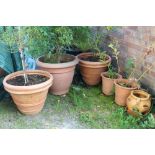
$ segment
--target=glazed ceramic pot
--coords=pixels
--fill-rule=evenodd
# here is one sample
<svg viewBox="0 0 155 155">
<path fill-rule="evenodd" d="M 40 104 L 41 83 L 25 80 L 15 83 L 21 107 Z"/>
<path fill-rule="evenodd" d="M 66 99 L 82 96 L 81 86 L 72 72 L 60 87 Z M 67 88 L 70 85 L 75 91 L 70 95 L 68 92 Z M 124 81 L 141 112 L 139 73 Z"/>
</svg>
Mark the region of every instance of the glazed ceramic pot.
<svg viewBox="0 0 155 155">
<path fill-rule="evenodd" d="M 107 55 L 107 60 L 104 62 L 95 62 L 83 60 L 85 58 L 89 57 L 93 57 L 93 53 L 89 52 L 87 53 L 82 53 L 78 55 L 80 70 L 82 77 L 84 81 L 87 85 L 93 86 L 99 84 L 101 81 L 101 74 L 102 72 L 106 72 L 108 70 L 108 66 L 111 62 L 111 57 Z"/>
<path fill-rule="evenodd" d="M 107 72 L 103 72 L 102 74 L 101 72 L 102 82 L 102 93 L 108 96 L 111 95 L 115 94 L 114 93 L 114 80 L 117 80 L 115 79 L 113 79 L 108 77 L 108 73 Z M 117 74 L 117 79 L 120 79 L 123 77 L 119 74 Z"/>
<path fill-rule="evenodd" d="M 28 86 L 17 86 L 7 83 L 7 81 L 15 77 L 23 75 L 25 73 L 22 71 L 15 72 L 11 74 L 10 74 L 4 78 L 3 83 L 5 90 L 10 93 L 11 96 L 19 111 L 24 114 L 29 115 L 34 115 L 40 112 L 42 109 L 44 105 L 47 95 L 49 87 L 52 85 L 53 79 L 52 75 L 47 72 L 39 70 L 30 70 L 25 72 L 27 73 L 25 74 L 30 75 L 34 74 L 38 75 L 42 75 L 50 79 L 48 79 L 48 80 L 39 84 L 32 85 Z"/>
<path fill-rule="evenodd" d="M 133 90 L 127 99 L 127 112 L 132 115 L 135 116 L 137 116 L 139 113 L 144 114 L 148 113 L 150 111 L 151 105 L 151 98 L 150 94 L 149 94 L 146 92 L 142 90 Z"/>
<path fill-rule="evenodd" d="M 130 94 L 132 90 L 134 90 L 138 89 L 138 84 L 134 81 L 131 82 L 127 79 L 116 79 L 118 80 L 114 80 L 115 88 L 115 100 L 116 104 L 120 105 L 121 106 L 126 106 L 127 99 Z M 122 83 L 129 84 L 129 82 L 131 87 L 122 86 L 118 83 Z"/>
<path fill-rule="evenodd" d="M 68 93 L 70 87 L 72 83 L 75 69 L 75 67 L 78 62 L 78 58 L 72 55 L 66 54 L 64 55 L 72 60 L 71 61 L 63 63 L 53 64 L 49 63 L 45 63 L 41 61 L 41 57 L 37 59 L 37 65 L 38 69 L 42 70 L 47 71 L 53 75 L 53 79 L 54 78 L 52 87 L 50 89 L 50 93 L 56 95 L 63 95 L 67 93 Z"/>
</svg>

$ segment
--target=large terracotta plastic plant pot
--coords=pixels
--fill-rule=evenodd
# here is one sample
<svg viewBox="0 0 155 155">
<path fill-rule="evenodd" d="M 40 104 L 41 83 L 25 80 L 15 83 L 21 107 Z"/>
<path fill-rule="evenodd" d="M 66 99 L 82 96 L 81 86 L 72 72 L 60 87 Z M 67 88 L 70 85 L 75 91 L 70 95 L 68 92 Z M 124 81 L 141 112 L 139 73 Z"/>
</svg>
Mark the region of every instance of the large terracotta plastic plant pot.
<svg viewBox="0 0 155 155">
<path fill-rule="evenodd" d="M 52 74 L 54 78 L 52 87 L 50 89 L 50 93 L 54 94 L 55 95 L 63 95 L 67 93 L 68 93 L 70 87 L 72 83 L 75 69 L 75 67 L 78 62 L 78 58 L 72 55 L 66 54 L 64 55 L 70 60 L 69 62 L 54 64 L 49 63 L 45 63 L 41 61 L 43 57 L 38 58 L 37 61 L 37 67 L 42 70 L 47 71 Z"/>
<path fill-rule="evenodd" d="M 9 84 L 7 81 L 12 79 L 18 76 L 23 76 L 23 71 L 20 71 L 10 74 L 4 78 L 3 83 L 5 90 L 10 93 L 14 102 L 21 113 L 28 115 L 34 115 L 40 112 L 42 109 L 44 105 L 47 95 L 49 88 L 52 85 L 53 79 L 52 75 L 47 72 L 39 70 L 34 70 L 30 71 L 26 71 L 26 74 L 29 75 L 41 75 L 48 78 L 47 79 L 45 82 L 44 82 L 37 84 L 26 86 L 18 86 Z"/>
<path fill-rule="evenodd" d="M 108 73 L 107 72 L 103 72 L 102 74 L 101 72 L 102 82 L 102 93 L 108 96 L 111 95 L 115 94 L 114 93 L 114 80 L 119 79 L 123 78 L 122 77 L 120 74 L 116 74 L 117 76 L 117 78 L 113 79 L 108 77 Z"/>
<path fill-rule="evenodd" d="M 101 74 L 102 72 L 106 72 L 108 70 L 108 66 L 111 62 L 111 57 L 107 55 L 107 60 L 104 62 L 98 62 L 86 61 L 85 59 L 89 57 L 93 57 L 93 53 L 89 52 L 87 53 L 82 53 L 78 55 L 79 61 L 80 71 L 84 81 L 87 85 L 93 86 L 99 84 L 101 81 Z"/>
<path fill-rule="evenodd" d="M 126 106 L 127 99 L 130 94 L 132 90 L 134 90 L 138 89 L 138 84 L 134 81 L 131 82 L 127 79 L 116 79 L 118 80 L 114 80 L 115 88 L 115 100 L 116 104 L 120 105 L 121 106 Z M 125 86 L 125 85 L 129 85 L 130 87 Z M 122 85 L 123 83 L 124 85 L 124 86 Z"/>
<path fill-rule="evenodd" d="M 141 114 L 145 115 L 146 114 L 150 111 L 151 107 L 151 98 L 150 94 L 149 94 L 146 92 L 142 90 L 133 90 L 127 99 L 127 112 L 132 115 L 135 116 L 139 116 Z"/>
</svg>

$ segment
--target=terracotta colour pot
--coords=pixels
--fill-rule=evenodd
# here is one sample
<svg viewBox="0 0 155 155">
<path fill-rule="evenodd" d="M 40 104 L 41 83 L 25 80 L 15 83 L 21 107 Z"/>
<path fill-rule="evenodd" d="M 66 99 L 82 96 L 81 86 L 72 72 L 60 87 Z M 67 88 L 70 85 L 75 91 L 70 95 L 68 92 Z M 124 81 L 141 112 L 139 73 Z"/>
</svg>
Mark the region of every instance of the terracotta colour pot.
<svg viewBox="0 0 155 155">
<path fill-rule="evenodd" d="M 66 56 L 72 58 L 72 61 L 64 63 L 53 64 L 41 62 L 40 58 L 37 59 L 37 67 L 42 70 L 47 71 L 53 75 L 54 79 L 52 87 L 50 89 L 50 93 L 54 94 L 55 95 L 62 95 L 67 93 L 68 92 L 72 82 L 74 74 L 75 67 L 78 62 L 78 59 L 74 56 L 66 54 Z"/>
<path fill-rule="evenodd" d="M 132 115 L 134 116 L 138 116 L 140 114 L 138 113 L 144 114 L 148 113 L 150 111 L 151 105 L 151 98 L 150 94 L 149 94 L 146 92 L 142 90 L 133 90 L 135 91 L 131 91 L 131 93 L 127 99 L 127 112 Z"/>
<path fill-rule="evenodd" d="M 7 80 L 11 79 L 17 76 L 23 75 L 23 71 L 20 71 L 10 74 L 4 78 L 3 83 L 5 90 L 9 92 L 11 95 L 17 107 L 21 113 L 28 115 L 34 115 L 40 112 L 42 109 L 44 105 L 47 95 L 49 87 L 52 85 L 53 79 L 52 75 L 47 72 L 39 70 L 33 70 L 29 71 L 26 71 L 26 73 L 30 75 L 33 74 L 41 75 L 45 76 L 49 78 L 48 80 L 42 83 L 29 86 L 19 86 L 11 85 L 7 83 Z"/>
<path fill-rule="evenodd" d="M 108 59 L 104 62 L 94 62 L 82 60 L 82 58 L 86 58 L 90 56 L 93 56 L 93 53 L 89 52 L 87 53 L 82 53 L 78 55 L 79 61 L 80 71 L 84 81 L 86 84 L 91 86 L 99 84 L 101 81 L 101 74 L 102 72 L 106 72 L 108 70 L 108 66 L 111 62 L 111 57 L 107 55 Z"/>
<path fill-rule="evenodd" d="M 127 87 L 126 87 L 119 85 L 119 82 L 122 82 L 127 84 L 128 82 L 129 84 L 129 80 L 127 79 L 116 79 L 118 80 L 114 80 L 115 88 L 115 100 L 116 104 L 120 105 L 121 106 L 126 106 L 126 102 L 128 97 L 130 94 L 132 90 L 138 89 L 138 84 L 136 82 L 132 82 L 131 85 L 132 87 L 131 88 Z"/>
<path fill-rule="evenodd" d="M 102 90 L 103 94 L 107 95 L 110 96 L 108 95 L 113 95 L 114 91 L 114 80 L 117 80 L 115 79 L 113 79 L 108 77 L 108 73 L 107 72 L 103 72 L 102 74 L 101 72 L 102 82 Z M 117 74 L 117 79 L 120 79 L 123 77 L 119 74 Z"/>
</svg>

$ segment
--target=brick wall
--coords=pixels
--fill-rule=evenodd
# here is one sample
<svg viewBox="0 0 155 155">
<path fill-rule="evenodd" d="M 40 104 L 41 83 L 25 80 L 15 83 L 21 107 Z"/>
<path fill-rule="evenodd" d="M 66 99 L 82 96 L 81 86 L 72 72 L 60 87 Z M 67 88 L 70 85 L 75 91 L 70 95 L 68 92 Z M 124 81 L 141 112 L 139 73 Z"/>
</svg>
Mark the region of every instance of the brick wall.
<svg viewBox="0 0 155 155">
<path fill-rule="evenodd" d="M 120 53 L 121 51 L 120 58 L 120 62 L 121 70 L 124 71 L 125 71 L 125 67 L 124 69 L 125 63 L 126 63 L 128 58 L 133 57 L 135 57 L 137 61 L 138 60 L 139 60 L 143 53 L 152 45 L 152 47 L 155 47 L 155 27 L 151 27 L 147 26 L 148 27 L 142 26 L 129 26 L 125 27 L 117 27 L 115 31 L 112 35 L 118 39 L 120 43 Z M 155 94 L 155 64 L 154 66 L 148 74 L 143 78 L 142 78 L 141 82 L 146 86 L 152 90 L 152 93 Z M 147 63 L 148 64 L 151 62 L 155 62 L 155 55 L 153 51 L 152 54 L 147 58 L 145 64 L 144 62 L 143 67 L 138 67 L 136 73 L 140 75 L 144 69 Z M 140 61 L 139 66 L 141 66 L 141 62 Z"/>
</svg>

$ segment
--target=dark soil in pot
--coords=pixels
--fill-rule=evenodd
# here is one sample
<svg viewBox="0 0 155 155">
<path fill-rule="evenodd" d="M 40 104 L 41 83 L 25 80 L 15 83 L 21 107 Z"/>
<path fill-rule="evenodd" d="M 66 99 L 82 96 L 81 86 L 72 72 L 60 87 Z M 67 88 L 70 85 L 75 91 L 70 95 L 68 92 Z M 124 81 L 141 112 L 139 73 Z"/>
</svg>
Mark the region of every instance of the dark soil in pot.
<svg viewBox="0 0 155 155">
<path fill-rule="evenodd" d="M 25 85 L 24 76 L 17 76 L 7 81 L 7 83 L 13 85 L 18 86 L 28 86 L 42 83 L 48 80 L 49 78 L 46 77 L 42 75 L 31 74 L 33 75 L 28 75 L 28 80 L 29 80 L 27 84 Z"/>
<path fill-rule="evenodd" d="M 130 88 L 135 88 L 129 83 L 125 83 L 121 82 L 117 84 L 121 85 L 119 86 Z"/>
<path fill-rule="evenodd" d="M 100 62 L 100 58 L 96 56 L 87 56 L 89 57 L 85 57 L 81 58 L 81 60 L 93 62 Z M 109 59 L 107 58 L 106 58 L 105 61 Z"/>
<path fill-rule="evenodd" d="M 103 75 L 107 78 L 114 79 L 116 79 L 120 76 L 116 75 L 111 76 L 109 75 Z"/>
<path fill-rule="evenodd" d="M 75 45 L 71 45 L 73 46 L 67 47 L 65 49 L 66 54 L 70 54 L 76 56 L 81 53 L 82 53 L 82 50 L 75 46 Z"/>
<path fill-rule="evenodd" d="M 62 56 L 59 55 L 53 54 L 49 57 L 45 56 L 40 58 L 39 60 L 44 63 L 52 63 L 50 64 L 55 63 L 64 63 L 73 61 L 75 58 L 73 56 L 65 54 L 60 55 Z"/>
</svg>

